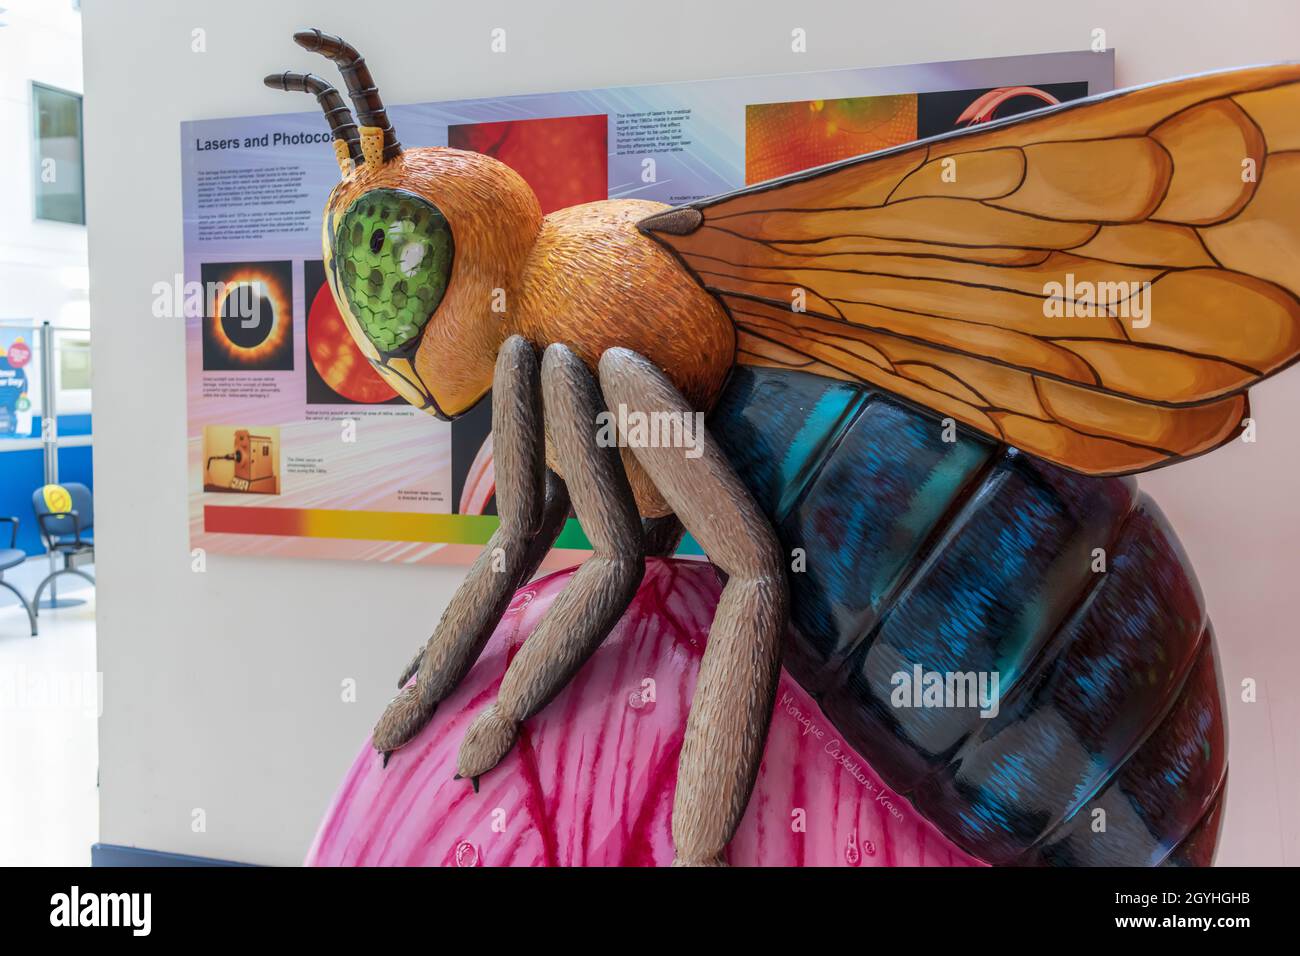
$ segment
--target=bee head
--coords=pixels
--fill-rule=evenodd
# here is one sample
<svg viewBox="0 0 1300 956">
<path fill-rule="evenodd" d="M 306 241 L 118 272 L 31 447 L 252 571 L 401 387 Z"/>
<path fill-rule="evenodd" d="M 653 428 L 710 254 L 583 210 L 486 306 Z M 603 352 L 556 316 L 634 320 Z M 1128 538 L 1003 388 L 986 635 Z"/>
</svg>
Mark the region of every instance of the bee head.
<svg viewBox="0 0 1300 956">
<path fill-rule="evenodd" d="M 338 308 L 359 349 L 393 388 L 411 403 L 445 420 L 466 412 L 489 390 L 496 352 L 510 332 L 509 307 L 522 267 L 541 224 L 540 206 L 528 185 L 504 164 L 481 154 L 439 147 L 402 148 L 363 59 L 342 39 L 311 29 L 294 34 L 299 45 L 329 57 L 339 65 L 361 124 L 359 131 L 337 91 L 311 74 L 277 74 L 266 77 L 268 87 L 316 93 L 334 134 L 334 148 L 343 178 L 331 193 L 325 209 L 322 240 L 326 275 Z"/>
</svg>

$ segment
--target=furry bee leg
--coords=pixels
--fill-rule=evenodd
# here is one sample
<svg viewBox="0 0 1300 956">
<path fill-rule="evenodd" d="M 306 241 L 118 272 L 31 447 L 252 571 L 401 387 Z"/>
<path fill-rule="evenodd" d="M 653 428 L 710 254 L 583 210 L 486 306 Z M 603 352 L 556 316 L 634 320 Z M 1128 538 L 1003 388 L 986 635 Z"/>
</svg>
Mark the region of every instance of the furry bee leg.
<svg viewBox="0 0 1300 956">
<path fill-rule="evenodd" d="M 670 514 L 663 517 L 644 519 L 642 525 L 645 542 L 645 552 L 647 557 L 671 557 L 680 546 L 685 530 L 680 521 L 675 515 Z"/>
<path fill-rule="evenodd" d="M 570 514 L 570 502 L 566 485 L 560 477 L 548 469 L 546 474 L 545 499 L 540 530 L 529 539 L 516 587 L 526 583 L 533 575 L 551 549 Z M 403 671 L 397 683 L 400 691 L 417 673 L 432 639 L 423 644 Z M 488 629 L 489 636 L 495 626 L 495 620 Z M 495 544 L 488 544 L 489 553 L 495 549 Z"/>
<path fill-rule="evenodd" d="M 374 748 L 386 754 L 412 739 L 427 722 L 439 702 L 457 686 L 478 657 L 516 590 L 535 570 L 562 527 L 568 512 L 568 498 L 564 483 L 546 470 L 539 364 L 535 348 L 520 336 L 507 339 L 497 357 L 492 401 L 497 500 L 500 525 L 458 589 L 412 669 L 416 674 L 415 684 L 402 690 L 392 701 L 376 726 L 373 739 Z"/>
<path fill-rule="evenodd" d="M 468 730 L 458 754 L 457 771 L 461 777 L 476 777 L 497 765 L 515 742 L 521 722 L 539 711 L 558 694 L 614 627 L 635 594 L 644 574 L 644 541 L 640 518 L 616 443 L 604 448 L 598 444 L 599 419 L 606 406 L 594 377 L 578 356 L 563 345 L 550 345 L 542 361 L 542 383 L 547 433 L 554 461 L 564 475 L 576 513 L 594 549 L 515 656 L 502 681 L 496 702 L 482 712 Z"/>
<path fill-rule="evenodd" d="M 757 775 L 774 704 L 782 643 L 788 619 L 788 589 L 779 544 L 768 522 L 706 430 L 696 426 L 691 447 L 644 447 L 627 440 L 633 452 L 664 498 L 713 563 L 728 575 L 703 655 L 679 763 L 672 820 L 673 839 L 679 865 L 723 865 L 725 849 L 742 818 Z M 615 348 L 604 353 L 599 364 L 601 386 L 609 406 L 625 406 L 629 413 L 667 413 L 694 417 L 695 412 L 658 367 L 634 352 Z"/>
</svg>

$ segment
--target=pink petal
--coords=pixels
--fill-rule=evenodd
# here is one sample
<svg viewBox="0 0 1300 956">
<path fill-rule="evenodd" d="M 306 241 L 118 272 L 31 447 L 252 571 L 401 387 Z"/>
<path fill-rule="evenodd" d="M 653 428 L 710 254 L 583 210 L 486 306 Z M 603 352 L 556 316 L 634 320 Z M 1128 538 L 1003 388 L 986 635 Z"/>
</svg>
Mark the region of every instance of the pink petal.
<svg viewBox="0 0 1300 956">
<path fill-rule="evenodd" d="M 568 866 L 667 865 L 672 859 L 670 820 L 677 761 L 698 666 L 720 589 L 711 566 L 697 561 L 651 560 L 637 598 L 606 642 L 555 701 L 526 723 L 516 748 L 481 780 L 477 795 L 466 780 L 453 780 L 457 750 L 474 716 L 493 700 L 508 661 L 573 574 L 570 568 L 520 589 L 476 666 L 416 739 L 393 755 L 386 771 L 368 741 L 341 786 L 307 857 L 308 865 L 412 865 Z M 784 672 L 755 794 L 727 856 L 734 866 L 979 865 L 920 818 L 906 801 L 891 793 L 857 753 L 838 741 L 836 731 L 807 694 Z"/>
</svg>

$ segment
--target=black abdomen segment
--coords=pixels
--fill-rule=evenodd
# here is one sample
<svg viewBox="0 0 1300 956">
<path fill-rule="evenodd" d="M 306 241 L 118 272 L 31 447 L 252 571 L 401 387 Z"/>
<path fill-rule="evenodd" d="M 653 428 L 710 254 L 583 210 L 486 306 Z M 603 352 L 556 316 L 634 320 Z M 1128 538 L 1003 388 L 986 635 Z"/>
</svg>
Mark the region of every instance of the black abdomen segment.
<svg viewBox="0 0 1300 956">
<path fill-rule="evenodd" d="M 991 863 L 1087 865 L 1208 864 L 1217 838 L 1226 769 L 1223 712 L 1211 630 L 1192 570 L 1165 518 L 1131 479 L 1098 479 L 1073 474 L 961 430 L 945 434 L 940 418 L 860 386 L 796 372 L 738 368 L 712 416 L 711 430 L 777 529 L 798 570 L 791 573 L 793 631 L 785 666 L 817 698 L 837 729 L 892 786 L 966 851 Z M 905 683 L 950 678 L 958 691 L 998 678 L 997 714 L 977 700 L 917 698 Z"/>
</svg>

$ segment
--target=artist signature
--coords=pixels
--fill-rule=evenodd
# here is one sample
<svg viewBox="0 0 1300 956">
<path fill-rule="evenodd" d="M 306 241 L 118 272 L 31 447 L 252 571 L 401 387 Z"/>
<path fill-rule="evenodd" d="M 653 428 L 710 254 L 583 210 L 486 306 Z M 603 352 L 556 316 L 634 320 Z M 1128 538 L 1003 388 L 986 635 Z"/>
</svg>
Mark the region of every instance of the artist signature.
<svg viewBox="0 0 1300 956">
<path fill-rule="evenodd" d="M 899 798 L 881 785 L 847 744 L 828 732 L 828 728 L 817 723 L 813 714 L 803 709 L 791 693 L 784 691 L 778 703 L 779 708 L 799 725 L 802 737 L 810 737 L 822 744 L 822 752 L 847 772 L 862 786 L 874 795 L 874 801 L 900 822 L 904 817 Z"/>
</svg>

